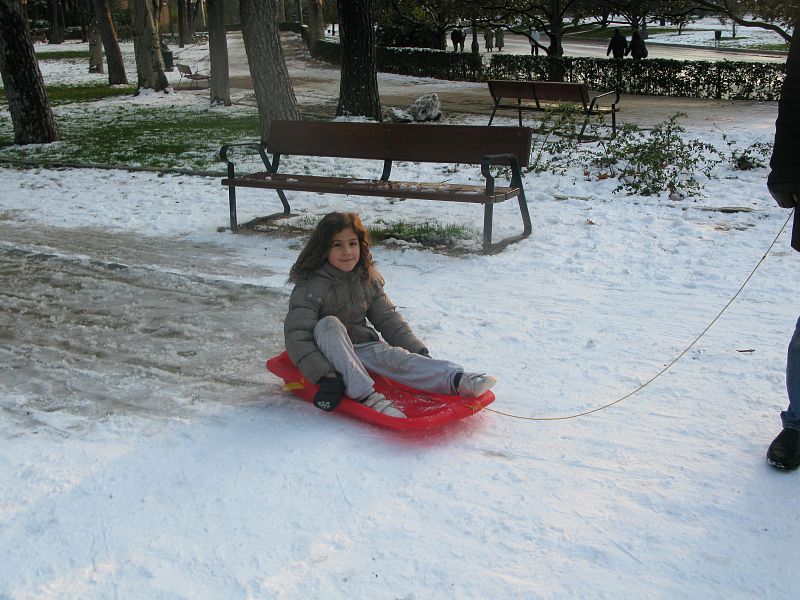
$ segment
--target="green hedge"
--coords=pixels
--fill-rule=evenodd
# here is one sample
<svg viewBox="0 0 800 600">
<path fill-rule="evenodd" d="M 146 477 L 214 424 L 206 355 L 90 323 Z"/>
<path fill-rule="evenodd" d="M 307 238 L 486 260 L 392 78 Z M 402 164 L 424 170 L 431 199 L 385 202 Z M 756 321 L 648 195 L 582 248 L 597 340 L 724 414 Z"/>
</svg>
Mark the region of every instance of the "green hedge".
<svg viewBox="0 0 800 600">
<path fill-rule="evenodd" d="M 488 65 L 484 65 L 481 55 L 426 49 L 377 47 L 378 71 L 383 72 L 448 80 L 483 81 L 490 79 L 529 80 L 560 80 L 582 82 L 597 90 L 619 89 L 622 93 L 665 96 L 772 101 L 778 100 L 785 75 L 785 63 L 767 63 L 743 61 L 687 61 L 667 59 L 648 59 L 640 61 L 581 57 L 552 58 L 544 56 L 493 54 Z M 317 58 L 340 65 L 340 48 L 337 42 L 319 41 L 314 53 Z"/>
<path fill-rule="evenodd" d="M 545 56 L 509 55 L 493 55 L 485 73 L 487 79 L 555 79 L 550 74 L 562 69 L 565 81 L 583 82 L 595 89 L 620 89 L 622 93 L 682 97 L 774 101 L 779 99 L 782 83 L 785 76 L 785 63 L 767 63 L 743 61 L 687 61 L 668 59 L 647 59 L 643 61 L 602 59 L 583 57 L 562 57 L 556 60 Z"/>
</svg>

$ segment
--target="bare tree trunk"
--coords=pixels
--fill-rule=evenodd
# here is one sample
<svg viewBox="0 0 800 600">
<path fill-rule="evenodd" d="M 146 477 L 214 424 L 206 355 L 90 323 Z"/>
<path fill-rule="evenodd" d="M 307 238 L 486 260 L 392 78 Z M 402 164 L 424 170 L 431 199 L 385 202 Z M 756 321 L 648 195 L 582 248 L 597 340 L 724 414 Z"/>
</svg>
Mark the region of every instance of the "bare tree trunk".
<svg viewBox="0 0 800 600">
<path fill-rule="evenodd" d="M 91 0 L 83 0 L 87 9 L 87 34 L 89 45 L 89 73 L 105 74 L 103 58 L 103 47 L 97 20 L 91 6 Z"/>
<path fill-rule="evenodd" d="M 276 19 L 277 11 L 277 0 L 240 0 L 240 11 L 243 38 L 258 105 L 262 143 L 266 142 L 271 121 L 279 119 L 299 120 L 296 100 L 287 70 Z"/>
<path fill-rule="evenodd" d="M 277 19 L 278 23 L 282 23 L 286 21 L 285 0 L 277 0 Z"/>
<path fill-rule="evenodd" d="M 155 26 L 152 4 L 149 0 L 130 0 L 132 22 L 134 33 L 134 45 L 137 68 L 137 85 L 139 89 L 147 88 L 156 91 L 163 91 L 170 86 L 165 75 L 159 40 Z"/>
<path fill-rule="evenodd" d="M 322 0 L 307 0 L 307 16 L 309 36 L 309 46 L 312 50 L 318 41 L 325 38 L 324 27 L 324 23 L 322 7 Z"/>
<path fill-rule="evenodd" d="M 338 8 L 340 23 L 341 57 L 341 73 L 339 99 L 337 110 L 337 116 L 364 116 L 380 122 L 381 111 L 377 80 L 377 68 L 375 44 L 375 35 L 372 16 L 373 12 L 372 0 L 338 0 Z"/>
<path fill-rule="evenodd" d="M 211 104 L 222 104 L 226 106 L 231 106 L 229 79 L 229 64 L 226 38 L 224 0 L 208 0 L 207 12 L 208 20 L 209 46 L 211 71 L 210 88 L 210 96 Z"/>
<path fill-rule="evenodd" d="M 207 2 L 204 0 L 197 0 L 197 14 L 195 24 L 196 28 L 198 25 L 202 31 L 207 31 L 208 29 Z"/>
<path fill-rule="evenodd" d="M 189 15 L 188 17 L 189 9 L 187 6 L 188 0 L 177 0 L 178 16 L 178 33 L 179 47 L 183 48 L 186 44 L 190 42 L 189 35 Z"/>
<path fill-rule="evenodd" d="M 48 143 L 59 140 L 59 134 L 44 86 L 43 79 L 35 56 L 27 19 L 19 0 L 0 0 L 0 75 L 4 85 L 14 132 L 14 140 L 16 144 Z"/>
<path fill-rule="evenodd" d="M 65 37 L 65 33 L 63 25 L 63 13 L 61 10 L 61 0 L 48 0 L 47 4 L 48 10 L 48 43 L 53 44 L 63 44 Z"/>
<path fill-rule="evenodd" d="M 296 19 L 298 24 L 302 25 L 303 21 L 302 10 L 302 0 L 295 0 Z"/>
<path fill-rule="evenodd" d="M 160 0 L 159 13 L 159 28 L 162 33 L 164 33 L 170 30 L 171 22 L 171 18 L 169 0 Z"/>
<path fill-rule="evenodd" d="M 116 29 L 107 0 L 93 0 L 93 6 L 105 52 L 108 67 L 109 85 L 127 84 L 128 81 L 120 48 Z"/>
</svg>

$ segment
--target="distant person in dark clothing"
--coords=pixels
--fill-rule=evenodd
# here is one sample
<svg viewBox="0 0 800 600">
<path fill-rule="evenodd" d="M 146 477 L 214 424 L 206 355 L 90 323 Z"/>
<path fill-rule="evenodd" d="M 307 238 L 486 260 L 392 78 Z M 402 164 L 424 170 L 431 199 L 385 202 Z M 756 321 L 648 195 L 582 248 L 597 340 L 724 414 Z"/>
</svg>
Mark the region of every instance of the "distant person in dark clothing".
<svg viewBox="0 0 800 600">
<path fill-rule="evenodd" d="M 622 59 L 628 51 L 628 42 L 624 35 L 617 29 L 616 29 L 609 43 L 607 51 L 607 56 L 613 53 L 613 58 L 618 59 Z"/>
<path fill-rule="evenodd" d="M 531 54 L 537 56 L 539 55 L 539 50 L 540 34 L 538 30 L 531 28 L 529 35 L 530 42 L 531 48 Z"/>
<path fill-rule="evenodd" d="M 456 27 L 451 34 L 451 40 L 454 47 L 454 51 L 458 51 L 460 46 L 460 51 L 464 51 L 464 42 L 466 38 L 466 34 L 460 27 Z"/>
<path fill-rule="evenodd" d="M 643 38 L 638 30 L 635 30 L 632 34 L 631 40 L 628 48 L 625 54 L 629 53 L 634 60 L 639 60 L 648 56 L 648 52 Z"/>
<path fill-rule="evenodd" d="M 484 34 L 485 43 L 487 51 L 491 52 L 493 50 L 494 42 L 494 33 L 492 29 L 487 29 Z"/>
</svg>

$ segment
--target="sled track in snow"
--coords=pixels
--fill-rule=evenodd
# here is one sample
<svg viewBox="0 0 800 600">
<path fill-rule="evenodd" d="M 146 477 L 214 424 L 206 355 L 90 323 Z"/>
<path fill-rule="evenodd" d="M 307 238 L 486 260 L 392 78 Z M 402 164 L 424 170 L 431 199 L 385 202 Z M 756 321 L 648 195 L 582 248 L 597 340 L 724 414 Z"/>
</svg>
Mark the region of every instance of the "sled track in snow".
<svg viewBox="0 0 800 600">
<path fill-rule="evenodd" d="M 176 416 L 202 404 L 251 402 L 264 395 L 267 379 L 262 361 L 280 349 L 286 297 L 258 285 L 236 282 L 236 277 L 253 277 L 252 269 L 225 260 L 225 249 L 182 241 L 93 231 L 51 229 L 32 231 L 0 224 L 0 359 L 2 366 L 0 404 L 6 413 L 36 425 L 48 411 L 65 411 L 80 417 L 99 418 L 115 414 L 135 414 L 146 418 Z"/>
</svg>

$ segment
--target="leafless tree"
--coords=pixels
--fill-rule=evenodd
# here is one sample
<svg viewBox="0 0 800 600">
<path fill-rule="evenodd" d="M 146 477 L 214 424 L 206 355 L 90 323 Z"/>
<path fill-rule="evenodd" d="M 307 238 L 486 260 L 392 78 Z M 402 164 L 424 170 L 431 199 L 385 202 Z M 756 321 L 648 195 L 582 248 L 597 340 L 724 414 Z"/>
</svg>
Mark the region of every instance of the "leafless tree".
<svg viewBox="0 0 800 600">
<path fill-rule="evenodd" d="M 59 134 L 35 55 L 27 19 L 19 0 L 0 0 L 0 73 L 5 89 L 14 132 L 14 139 L 16 144 L 50 143 L 59 139 Z"/>
<path fill-rule="evenodd" d="M 277 14 L 277 0 L 240 0 L 240 11 L 243 39 L 248 60 L 258 107 L 262 142 L 266 142 L 271 121 L 279 119 L 295 120 L 299 119 L 297 104 L 286 65 L 278 29 Z"/>
</svg>

